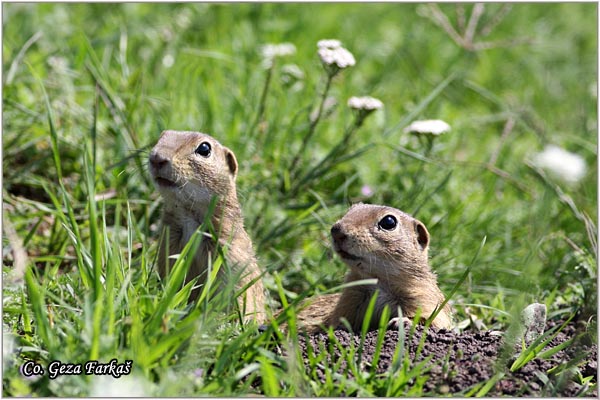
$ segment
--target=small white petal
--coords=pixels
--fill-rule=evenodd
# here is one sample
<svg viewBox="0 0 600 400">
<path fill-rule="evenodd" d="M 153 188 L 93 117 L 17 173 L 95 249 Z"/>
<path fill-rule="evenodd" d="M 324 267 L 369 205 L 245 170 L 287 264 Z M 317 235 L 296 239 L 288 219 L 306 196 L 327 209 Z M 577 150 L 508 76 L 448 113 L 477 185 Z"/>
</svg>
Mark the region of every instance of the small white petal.
<svg viewBox="0 0 600 400">
<path fill-rule="evenodd" d="M 405 128 L 404 132 L 408 133 L 431 134 L 435 135 L 439 135 L 443 134 L 447 132 L 451 129 L 449 124 L 441 120 L 421 120 L 419 121 L 415 121 Z"/>
<path fill-rule="evenodd" d="M 533 164 L 540 168 L 547 170 L 551 173 L 568 183 L 575 183 L 582 179 L 585 176 L 587 168 L 585 161 L 579 154 L 572 153 L 554 145 L 549 145 L 541 152 L 536 154 L 533 158 Z"/>
</svg>

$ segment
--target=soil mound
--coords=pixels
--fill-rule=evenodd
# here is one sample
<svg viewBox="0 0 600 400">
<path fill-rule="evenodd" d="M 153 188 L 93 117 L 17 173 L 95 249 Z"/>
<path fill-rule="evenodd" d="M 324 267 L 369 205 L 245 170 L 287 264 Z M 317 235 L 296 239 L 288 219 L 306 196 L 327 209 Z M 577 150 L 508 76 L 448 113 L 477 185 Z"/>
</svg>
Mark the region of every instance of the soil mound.
<svg viewBox="0 0 600 400">
<path fill-rule="evenodd" d="M 423 362 L 429 367 L 426 373 L 429 377 L 424 385 L 424 392 L 430 394 L 465 394 L 477 386 L 490 382 L 491 387 L 485 396 L 509 395 L 514 396 L 597 396 L 597 389 L 591 390 L 578 378 L 592 377 L 590 383 L 597 383 L 597 343 L 592 343 L 589 335 L 581 335 L 574 322 L 570 322 L 542 351 L 559 346 L 568 341 L 573 341 L 546 359 L 535 358 L 514 372 L 510 372 L 510 367 L 520 352 L 520 342 L 515 347 L 515 351 L 505 356 L 502 333 L 490 331 L 466 331 L 458 334 L 451 331 L 430 329 L 425 332 L 422 326 L 417 326 L 412 336 L 409 336 L 410 326 L 405 324 L 404 354 L 408 356 L 413 366 Z M 334 334 L 339 346 L 324 333 L 314 333 L 300 337 L 299 344 L 304 360 L 308 359 L 307 355 L 308 345 L 317 356 L 325 350 L 331 366 L 342 356 L 341 348 L 360 347 L 360 336 L 341 330 L 335 330 Z M 385 334 L 379 359 L 376 366 L 372 364 L 377 342 L 378 331 L 368 332 L 363 343 L 361 368 L 382 373 L 390 369 L 399 339 L 399 331 L 389 329 Z M 352 373 L 342 360 L 336 372 L 351 377 Z M 546 330 L 561 324 L 565 321 L 547 321 Z M 324 381 L 325 375 L 322 369 L 317 372 L 319 379 Z M 421 351 L 417 349 L 423 338 Z"/>
</svg>

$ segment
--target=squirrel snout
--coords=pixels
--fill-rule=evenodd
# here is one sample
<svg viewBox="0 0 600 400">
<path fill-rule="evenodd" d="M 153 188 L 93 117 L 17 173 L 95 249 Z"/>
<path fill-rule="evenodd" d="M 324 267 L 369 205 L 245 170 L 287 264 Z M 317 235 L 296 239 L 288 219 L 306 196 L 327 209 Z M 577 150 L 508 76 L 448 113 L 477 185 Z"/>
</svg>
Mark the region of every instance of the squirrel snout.
<svg viewBox="0 0 600 400">
<path fill-rule="evenodd" d="M 170 162 L 170 159 L 164 156 L 158 152 L 152 151 L 149 157 L 149 161 L 151 165 L 151 166 L 157 170 L 159 170 L 164 166 Z"/>
<path fill-rule="evenodd" d="M 335 242 L 339 241 L 343 241 L 346 237 L 347 236 L 343 231 L 340 224 L 338 223 L 337 223 L 332 226 L 331 230 L 331 234 L 332 238 Z"/>
</svg>

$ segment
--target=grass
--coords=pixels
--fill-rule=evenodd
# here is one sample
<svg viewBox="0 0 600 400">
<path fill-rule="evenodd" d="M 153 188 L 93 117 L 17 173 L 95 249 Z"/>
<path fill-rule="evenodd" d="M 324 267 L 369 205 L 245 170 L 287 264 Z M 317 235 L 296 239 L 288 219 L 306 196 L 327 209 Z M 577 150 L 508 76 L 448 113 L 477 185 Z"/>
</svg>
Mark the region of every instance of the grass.
<svg viewBox="0 0 600 400">
<path fill-rule="evenodd" d="M 291 320 L 300 300 L 341 284 L 346 268 L 329 249 L 329 228 L 357 200 L 397 207 L 421 219 L 432 235 L 430 258 L 444 292 L 452 294 L 457 322 L 504 330 L 524 305 L 536 301 L 547 304 L 550 318 L 579 313 L 583 319 L 596 314 L 597 128 L 597 37 L 596 4 L 513 4 L 509 14 L 501 4 L 486 4 L 470 42 L 459 43 L 438 21 L 442 12 L 453 26 L 466 26 L 474 6 L 399 4 L 160 4 L 3 4 L 3 226 L 13 226 L 14 236 L 3 231 L 3 328 L 5 336 L 3 391 L 5 395 L 84 396 L 105 389 L 93 375 L 23 378 L 18 369 L 26 358 L 46 366 L 52 360 L 76 363 L 133 359 L 133 374 L 118 381 L 120 394 L 134 393 L 141 381 L 146 396 L 246 395 L 258 392 L 280 396 L 338 396 L 343 385 L 357 395 L 420 395 L 420 385 L 408 386 L 410 376 L 423 378 L 423 366 L 409 366 L 398 353 L 397 374 L 361 376 L 360 385 L 331 376 L 321 385 L 313 369 L 325 361 L 315 358 L 305 370 L 292 340 L 238 324 L 238 315 L 228 307 L 227 291 L 210 297 L 215 285 L 206 285 L 200 300 L 188 307 L 185 298 L 191 287 L 181 287 L 184 257 L 165 283 L 155 273 L 161 202 L 146 170 L 146 157 L 162 129 L 200 130 L 211 134 L 234 151 L 240 164 L 238 185 L 247 227 L 261 261 L 274 310 L 288 303 Z M 583 180 L 570 186 L 528 162 L 547 144 L 556 144 L 582 156 L 589 169 Z M 337 38 L 356 56 L 356 66 L 340 71 L 330 84 L 315 52 L 318 39 Z M 450 123 L 453 131 L 427 143 L 402 131 L 414 119 L 440 118 Z M 386 105 L 358 125 L 346 102 L 352 95 L 372 95 Z M 276 59 L 271 70 L 262 66 L 260 45 L 290 41 L 297 47 L 294 55 Z M 469 48 L 472 43 L 498 42 L 498 47 L 484 50 Z M 346 352 L 349 365 L 356 366 L 356 348 Z M 276 349 L 284 345 L 293 356 L 282 359 Z M 338 102 L 332 108 L 320 101 L 331 96 Z M 311 124 L 310 115 L 320 108 L 321 116 Z M 263 383 L 256 389 L 250 382 L 260 376 Z M 20 245 L 27 258 L 14 256 Z M 302 73 L 288 73 L 290 63 Z M 471 394 L 490 390 L 484 384 Z M 6 353 L 8 342 L 18 351 Z"/>
</svg>

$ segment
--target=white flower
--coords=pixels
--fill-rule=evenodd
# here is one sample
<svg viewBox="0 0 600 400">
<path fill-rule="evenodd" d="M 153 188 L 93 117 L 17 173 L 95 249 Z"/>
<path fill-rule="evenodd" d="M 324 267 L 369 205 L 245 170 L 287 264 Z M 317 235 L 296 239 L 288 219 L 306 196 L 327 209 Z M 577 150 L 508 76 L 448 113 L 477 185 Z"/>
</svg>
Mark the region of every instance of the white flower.
<svg viewBox="0 0 600 400">
<path fill-rule="evenodd" d="M 426 134 L 439 135 L 443 134 L 447 132 L 451 129 L 449 124 L 441 120 L 422 120 L 418 121 L 415 121 L 405 128 L 403 132 L 407 133 Z"/>
<path fill-rule="evenodd" d="M 354 96 L 348 99 L 348 106 L 353 109 L 362 110 L 367 110 L 371 111 L 383 108 L 383 103 L 378 99 L 368 96 L 360 97 L 356 97 Z"/>
<path fill-rule="evenodd" d="M 572 153 L 554 145 L 547 145 L 541 153 L 537 153 L 533 158 L 533 164 L 538 167 L 546 170 L 568 183 L 575 183 L 582 179 L 586 173 L 586 164 L 584 159 L 580 156 L 578 154 Z"/>
<path fill-rule="evenodd" d="M 373 112 L 383 107 L 383 103 L 378 99 L 368 96 L 360 97 L 356 97 L 354 96 L 348 99 L 348 106 L 355 111 L 356 118 L 355 120 L 355 124 L 358 128 L 361 126 L 367 116 Z"/>
<path fill-rule="evenodd" d="M 319 48 L 326 48 L 333 49 L 341 47 L 341 43 L 339 40 L 335 39 L 325 39 L 318 41 L 317 45 L 318 47 Z"/>
<path fill-rule="evenodd" d="M 263 63 L 267 66 L 270 67 L 274 58 L 286 56 L 295 54 L 297 48 L 291 43 L 282 43 L 280 44 L 266 44 L 261 47 L 261 51 L 263 59 Z"/>
<path fill-rule="evenodd" d="M 164 56 L 162 60 L 162 63 L 165 68 L 171 68 L 174 64 L 174 59 L 173 55 L 169 54 L 168 54 Z"/>
<path fill-rule="evenodd" d="M 93 376 L 92 385 L 89 395 L 91 397 L 147 397 L 148 395 L 145 389 L 147 387 L 148 383 L 136 376 L 131 375 L 123 376 L 116 378 L 110 375 L 102 375 L 100 376 Z"/>
<path fill-rule="evenodd" d="M 335 66 L 340 69 L 346 68 L 355 65 L 355 59 L 353 55 L 346 49 L 342 47 L 333 48 L 321 47 L 318 50 L 318 54 L 322 62 L 327 66 Z"/>
</svg>

